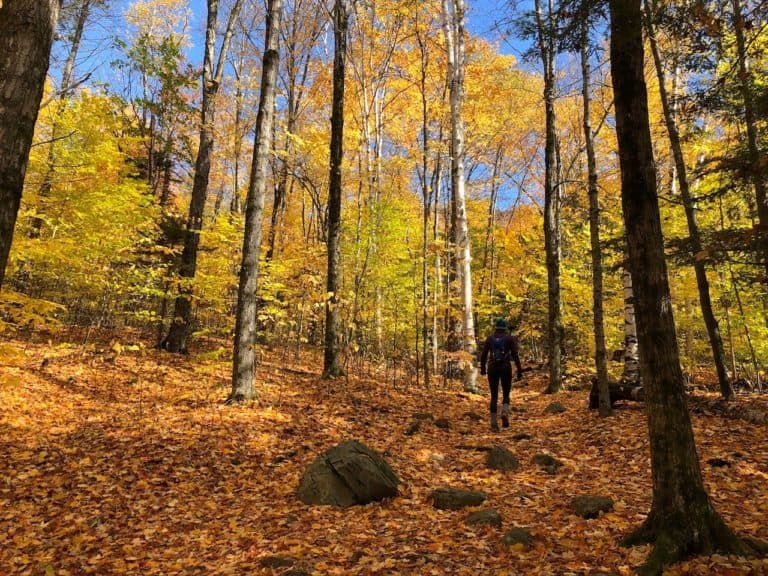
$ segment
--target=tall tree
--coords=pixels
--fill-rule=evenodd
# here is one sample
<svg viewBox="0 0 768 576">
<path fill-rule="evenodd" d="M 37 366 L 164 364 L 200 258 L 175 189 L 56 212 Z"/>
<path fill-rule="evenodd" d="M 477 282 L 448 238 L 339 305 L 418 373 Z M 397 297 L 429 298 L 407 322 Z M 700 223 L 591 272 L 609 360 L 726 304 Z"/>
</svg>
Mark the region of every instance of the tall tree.
<svg viewBox="0 0 768 576">
<path fill-rule="evenodd" d="M 60 8 L 60 0 L 15 0 L 0 4 L 0 288 L 2 286 L 23 189 L 26 170 L 36 122 L 50 60 L 51 46 Z"/>
<path fill-rule="evenodd" d="M 654 13 L 657 9 L 655 0 L 647 0 L 645 6 L 645 24 L 657 75 L 660 97 L 675 168 L 674 172 L 685 211 L 691 246 L 692 258 L 697 284 L 701 309 L 708 335 L 722 396 L 728 400 L 733 394 L 726 365 L 725 353 L 717 319 L 714 314 L 704 259 L 700 256 L 703 248 L 696 210 L 696 202 L 691 193 L 679 130 L 673 108 L 673 101 L 677 95 L 668 93 L 664 65 L 657 40 Z"/>
<path fill-rule="evenodd" d="M 661 574 L 663 566 L 693 554 L 720 551 L 741 554 L 763 549 L 768 551 L 768 546 L 737 538 L 714 509 L 703 483 L 685 396 L 669 288 L 658 202 L 655 165 L 653 157 L 644 71 L 641 0 L 611 0 L 611 67 L 615 99 L 616 121 L 622 184 L 622 203 L 637 317 L 638 337 L 641 350 L 641 371 L 646 391 L 646 408 L 650 437 L 653 495 L 651 510 L 642 526 L 623 541 L 625 545 L 655 542 L 655 546 L 639 573 L 644 574 Z"/>
<path fill-rule="evenodd" d="M 183 282 L 174 306 L 173 319 L 168 334 L 160 346 L 171 352 L 185 352 L 187 339 L 191 331 L 193 290 L 192 283 L 196 273 L 198 252 L 208 189 L 211 164 L 211 157 L 214 145 L 214 124 L 216 108 L 216 97 L 222 78 L 228 52 L 235 25 L 243 0 L 236 0 L 231 10 L 217 61 L 215 56 L 219 4 L 219 0 L 208 0 L 207 5 L 208 11 L 202 81 L 202 99 L 198 153 L 196 159 L 193 185 L 179 272 Z"/>
<path fill-rule="evenodd" d="M 547 0 L 546 14 L 542 8 L 542 0 L 535 0 L 535 13 L 538 49 L 542 61 L 544 74 L 545 136 L 544 228 L 545 252 L 548 282 L 548 329 L 547 334 L 550 378 L 546 393 L 558 392 L 562 386 L 562 339 L 563 335 L 560 281 L 560 206 L 559 161 L 555 107 L 556 91 L 555 63 L 557 40 L 557 29 L 555 9 L 553 0 Z"/>
<path fill-rule="evenodd" d="M 465 69 L 465 8 L 463 0 L 443 0 L 446 46 L 447 52 L 451 129 L 450 143 L 451 159 L 451 185 L 452 197 L 455 204 L 455 223 L 456 274 L 461 282 L 462 329 L 462 348 L 467 357 L 464 363 L 464 389 L 471 392 L 477 391 L 477 348 L 474 325 L 471 267 L 471 246 L 466 206 L 465 177 L 465 138 L 462 111 L 465 95 L 464 85 Z"/>
<path fill-rule="evenodd" d="M 426 42 L 426 32 L 420 18 L 420 10 L 417 4 L 415 19 L 415 30 L 416 38 L 419 49 L 419 72 L 418 81 L 421 111 L 421 164 L 419 168 L 419 177 L 421 181 L 422 207 L 422 268 L 421 272 L 422 294 L 421 310 L 422 324 L 421 330 L 423 371 L 424 384 L 428 389 L 431 384 L 430 376 L 429 341 L 429 275 L 428 271 L 429 265 L 428 255 L 429 251 L 429 227 L 431 207 L 433 192 L 428 174 L 430 150 L 429 125 L 429 106 L 427 90 L 427 76 L 429 61 L 429 53 Z"/>
<path fill-rule="evenodd" d="M 306 91 L 307 83 L 310 78 L 310 66 L 315 47 L 324 30 L 324 20 L 316 0 L 295 0 L 285 8 L 285 22 L 281 36 L 281 41 L 284 48 L 284 62 L 278 81 L 285 94 L 284 134 L 274 189 L 274 198 L 267 241 L 265 260 L 270 262 L 279 250 L 280 233 L 287 204 L 287 199 L 294 180 L 289 177 L 293 169 L 294 141 Z"/>
<path fill-rule="evenodd" d="M 246 203 L 246 217 L 236 316 L 232 387 L 228 404 L 254 398 L 255 349 L 258 279 L 263 217 L 270 152 L 273 138 L 273 117 L 275 108 L 277 71 L 279 63 L 279 28 L 282 9 L 282 0 L 268 0 L 260 98 L 256 124 L 252 167 Z"/>
<path fill-rule="evenodd" d="M 341 245 L 342 175 L 344 116 L 344 100 L 348 15 L 346 0 L 335 0 L 333 12 L 334 52 L 330 153 L 330 167 L 327 218 L 328 233 L 327 238 L 326 322 L 323 377 L 329 378 L 344 375 L 341 360 L 340 288 L 341 282 Z"/>
<path fill-rule="evenodd" d="M 93 0 L 82 0 L 74 3 L 75 15 L 69 50 L 62 73 L 56 112 L 51 128 L 50 143 L 47 162 L 46 172 L 38 193 L 40 199 L 50 196 L 55 171 L 57 167 L 56 148 L 60 130 L 61 118 L 65 109 L 66 100 L 73 89 L 73 80 L 76 60 L 79 52 L 86 24 L 91 12 Z M 39 237 L 44 220 L 40 217 L 35 217 L 31 223 L 30 237 Z M 38 210 L 42 209 L 41 205 Z"/>
<path fill-rule="evenodd" d="M 585 16 L 581 23 L 581 51 L 583 115 L 583 124 L 587 162 L 590 235 L 592 264 L 593 322 L 595 345 L 595 362 L 599 394 L 599 414 L 604 417 L 611 414 L 611 407 L 608 377 L 603 309 L 603 282 L 602 253 L 600 243 L 600 210 L 598 194 L 598 179 L 594 145 L 594 135 L 591 123 L 591 102 L 589 38 L 589 21 Z"/>
<path fill-rule="evenodd" d="M 768 183 L 766 179 L 765 157 L 760 151 L 758 131 L 758 119 L 753 90 L 754 81 L 751 71 L 747 51 L 746 26 L 740 0 L 732 0 L 733 21 L 739 70 L 737 76 L 744 107 L 744 119 L 746 130 L 750 174 L 755 193 L 758 219 L 764 235 L 768 229 Z M 768 240 L 764 238 L 762 244 L 762 259 L 768 277 Z"/>
</svg>

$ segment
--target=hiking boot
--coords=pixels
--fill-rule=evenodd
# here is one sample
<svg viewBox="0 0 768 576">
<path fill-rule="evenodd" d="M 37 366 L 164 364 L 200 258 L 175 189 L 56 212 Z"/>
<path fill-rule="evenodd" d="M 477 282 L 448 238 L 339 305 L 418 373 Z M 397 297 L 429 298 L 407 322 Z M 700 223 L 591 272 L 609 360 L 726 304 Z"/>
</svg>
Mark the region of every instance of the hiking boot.
<svg viewBox="0 0 768 576">
<path fill-rule="evenodd" d="M 507 415 L 505 414 L 504 413 L 501 417 L 502 427 L 505 428 L 509 428 L 509 419 Z"/>
<path fill-rule="evenodd" d="M 490 427 L 492 432 L 498 432 L 500 431 L 498 423 L 496 421 L 492 421 Z"/>
</svg>

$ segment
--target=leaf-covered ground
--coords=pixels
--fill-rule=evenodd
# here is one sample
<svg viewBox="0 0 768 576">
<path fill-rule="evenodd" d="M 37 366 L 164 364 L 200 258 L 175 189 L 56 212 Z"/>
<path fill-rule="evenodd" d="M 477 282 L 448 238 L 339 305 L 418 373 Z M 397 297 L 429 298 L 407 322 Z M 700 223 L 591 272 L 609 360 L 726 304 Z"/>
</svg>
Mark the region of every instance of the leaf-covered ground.
<svg viewBox="0 0 768 576">
<path fill-rule="evenodd" d="M 651 497 L 647 436 L 642 405 L 624 404 L 608 421 L 585 409 L 587 392 L 565 392 L 554 397 L 540 394 L 545 377 L 532 375 L 514 391 L 512 428 L 494 435 L 467 413 L 486 414 L 486 396 L 464 395 L 456 384 L 427 390 L 382 378 L 323 381 L 309 355 L 298 363 L 277 353 L 266 353 L 258 374 L 261 398 L 250 406 L 224 407 L 230 368 L 224 360 L 185 358 L 149 351 L 100 352 L 75 345 L 43 345 L 14 341 L 0 344 L 0 574 L 78 575 L 83 574 L 284 574 L 417 574 L 626 574 L 646 556 L 649 547 L 622 549 L 615 541 L 643 520 Z M 765 427 L 701 412 L 692 416 L 706 482 L 717 508 L 738 532 L 768 539 L 768 434 Z M 320 452 L 347 438 L 359 439 L 384 454 L 401 479 L 400 496 L 384 503 L 342 510 L 304 505 L 294 495 L 302 470 Z M 469 527 L 463 522 L 469 511 L 439 512 L 428 503 L 428 493 L 439 485 L 484 490 L 503 517 L 503 529 Z M 768 561 L 715 556 L 695 559 L 669 569 L 669 574 L 767 574 Z M 509 447 L 523 463 L 518 471 L 504 474 L 484 468 L 485 453 L 459 448 L 459 444 Z M 581 520 L 570 511 L 570 498 L 583 494 L 610 495 L 616 503 L 614 511 L 593 520 Z M 499 542 L 506 528 L 529 527 L 535 540 L 531 550 L 503 549 Z M 413 436 L 403 434 L 418 411 L 449 419 L 450 427 L 443 430 L 427 419 Z M 565 464 L 552 476 L 530 462 L 537 452 L 550 453 Z M 269 557 L 294 560 L 293 568 L 265 566 Z M 555 399 L 568 410 L 552 416 L 543 411 Z M 706 463 L 715 457 L 728 463 L 717 468 Z M 530 434 L 529 440 L 512 440 L 518 431 Z M 748 401 L 767 403 L 752 395 Z"/>
</svg>

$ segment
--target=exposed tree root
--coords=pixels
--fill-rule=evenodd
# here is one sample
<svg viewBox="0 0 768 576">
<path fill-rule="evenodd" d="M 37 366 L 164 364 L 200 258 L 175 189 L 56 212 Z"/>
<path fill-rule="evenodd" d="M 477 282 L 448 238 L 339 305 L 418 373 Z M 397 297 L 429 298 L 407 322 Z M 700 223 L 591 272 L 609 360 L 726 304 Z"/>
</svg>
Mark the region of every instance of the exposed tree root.
<svg viewBox="0 0 768 576">
<path fill-rule="evenodd" d="M 635 570 L 641 576 L 660 576 L 665 567 L 697 555 L 708 555 L 716 552 L 741 556 L 768 556 L 768 543 L 752 537 L 738 537 L 714 511 L 701 530 L 695 530 L 683 523 L 672 521 L 659 522 L 652 513 L 641 526 L 621 540 L 620 545 L 627 547 L 651 543 L 654 547 L 643 565 Z"/>
<path fill-rule="evenodd" d="M 346 376 L 344 369 L 340 367 L 336 368 L 332 368 L 327 371 L 324 371 L 321 378 L 325 380 L 331 380 L 344 377 Z"/>
<path fill-rule="evenodd" d="M 247 397 L 243 393 L 239 393 L 230 394 L 230 396 L 225 400 L 224 405 L 230 406 L 232 405 L 241 404 L 251 399 Z"/>
</svg>

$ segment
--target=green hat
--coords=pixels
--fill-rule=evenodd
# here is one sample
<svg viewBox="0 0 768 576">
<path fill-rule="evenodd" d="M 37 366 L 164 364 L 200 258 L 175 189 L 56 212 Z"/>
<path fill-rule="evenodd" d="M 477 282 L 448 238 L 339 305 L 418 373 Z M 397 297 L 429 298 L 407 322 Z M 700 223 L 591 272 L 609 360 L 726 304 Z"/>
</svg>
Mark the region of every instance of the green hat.
<svg viewBox="0 0 768 576">
<path fill-rule="evenodd" d="M 500 317 L 496 319 L 495 324 L 495 328 L 498 330 L 506 330 L 508 326 L 507 321 L 503 318 Z"/>
</svg>

